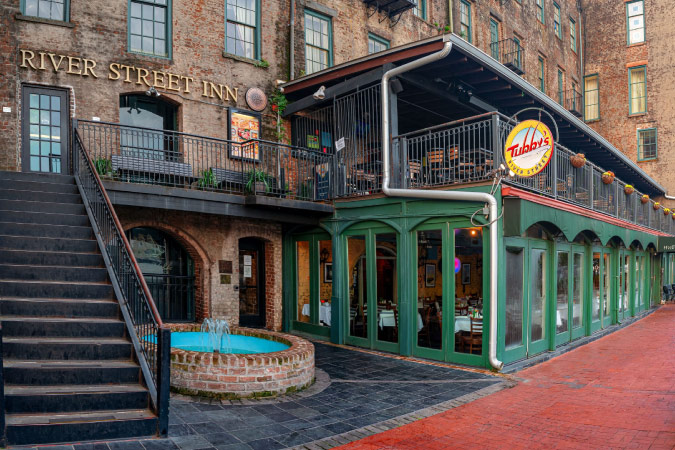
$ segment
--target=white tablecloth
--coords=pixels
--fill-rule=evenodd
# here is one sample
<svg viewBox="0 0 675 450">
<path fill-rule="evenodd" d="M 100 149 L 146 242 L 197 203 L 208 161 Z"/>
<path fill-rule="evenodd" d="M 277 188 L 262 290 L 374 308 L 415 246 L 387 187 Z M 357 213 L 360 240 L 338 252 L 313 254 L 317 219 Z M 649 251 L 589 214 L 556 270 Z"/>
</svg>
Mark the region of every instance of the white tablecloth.
<svg viewBox="0 0 675 450">
<path fill-rule="evenodd" d="M 392 310 L 384 310 L 379 313 L 379 318 L 378 322 L 380 329 L 387 327 L 392 327 L 396 326 L 394 311 Z M 424 327 L 421 315 L 418 312 L 417 319 L 417 330 L 418 332 Z"/>
<path fill-rule="evenodd" d="M 470 328 L 471 324 L 469 316 L 456 316 L 455 319 L 455 333 L 462 331 L 469 332 L 470 332 Z M 483 317 L 478 317 L 481 318 Z"/>
<path fill-rule="evenodd" d="M 325 304 L 321 303 L 319 306 L 319 321 L 324 323 L 329 326 L 331 325 L 331 304 Z M 303 316 L 310 316 L 310 306 L 308 303 L 303 305 L 301 312 Z"/>
</svg>

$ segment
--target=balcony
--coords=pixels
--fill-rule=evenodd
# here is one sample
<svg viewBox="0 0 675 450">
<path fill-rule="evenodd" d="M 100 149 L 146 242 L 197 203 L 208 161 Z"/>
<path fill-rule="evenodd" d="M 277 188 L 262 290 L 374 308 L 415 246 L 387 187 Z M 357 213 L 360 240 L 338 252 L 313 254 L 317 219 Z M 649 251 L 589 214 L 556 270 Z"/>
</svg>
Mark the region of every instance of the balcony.
<svg viewBox="0 0 675 450">
<path fill-rule="evenodd" d="M 375 14 L 373 13 L 378 12 L 389 18 L 393 26 L 399 21 L 402 14 L 406 11 L 415 7 L 416 2 L 409 0 L 363 0 L 370 12 L 369 16 Z"/>
<path fill-rule="evenodd" d="M 519 75 L 525 74 L 523 66 L 525 56 L 524 55 L 524 49 L 520 44 L 520 43 L 512 38 L 508 38 L 490 44 L 490 55 L 495 59 Z"/>
<path fill-rule="evenodd" d="M 244 206 L 305 210 L 321 213 L 330 213 L 332 206 L 317 202 L 330 199 L 329 156 L 319 152 L 261 140 L 238 142 L 171 131 L 149 129 L 110 123 L 79 120 L 75 125 L 75 130 L 102 180 L 108 184 L 113 183 L 117 190 L 129 194 L 143 190 L 145 194 L 161 195 L 165 198 L 176 197 L 193 200 L 208 200 L 216 210 L 223 208 L 214 206 L 218 202 L 234 201 Z M 236 194 L 216 197 L 211 194 Z"/>
<path fill-rule="evenodd" d="M 582 106 L 582 93 L 575 89 L 570 89 L 565 91 L 564 92 L 564 107 L 578 117 L 583 117 Z"/>
</svg>

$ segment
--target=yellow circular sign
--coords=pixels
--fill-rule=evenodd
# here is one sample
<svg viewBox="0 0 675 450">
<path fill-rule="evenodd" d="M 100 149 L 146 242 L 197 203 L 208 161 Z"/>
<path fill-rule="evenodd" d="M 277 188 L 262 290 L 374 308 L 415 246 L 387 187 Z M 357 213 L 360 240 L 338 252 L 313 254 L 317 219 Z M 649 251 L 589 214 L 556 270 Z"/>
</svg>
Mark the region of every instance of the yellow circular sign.
<svg viewBox="0 0 675 450">
<path fill-rule="evenodd" d="M 518 124 L 511 132 L 507 138 L 505 146 L 505 161 L 509 169 L 518 176 L 523 177 L 531 177 L 541 172 L 548 164 L 552 158 L 554 146 L 554 141 L 550 130 L 543 122 L 532 120 L 527 120 Z"/>
</svg>

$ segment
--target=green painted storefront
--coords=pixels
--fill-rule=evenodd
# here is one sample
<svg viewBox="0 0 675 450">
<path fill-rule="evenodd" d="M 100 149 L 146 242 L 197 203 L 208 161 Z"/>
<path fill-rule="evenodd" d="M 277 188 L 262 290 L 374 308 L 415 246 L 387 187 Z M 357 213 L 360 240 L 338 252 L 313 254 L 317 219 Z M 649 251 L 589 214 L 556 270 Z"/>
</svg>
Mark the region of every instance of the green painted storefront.
<svg viewBox="0 0 675 450">
<path fill-rule="evenodd" d="M 467 202 L 449 202 L 373 197 L 335 203 L 336 213 L 314 230 L 288 230 L 284 239 L 284 329 L 309 334 L 336 343 L 488 368 L 489 272 L 489 235 L 471 224 L 470 217 L 484 205 Z M 501 206 L 498 244 L 499 248 L 498 358 L 507 364 L 543 352 L 616 324 L 647 309 L 661 298 L 662 264 L 675 265 L 674 257 L 656 254 L 657 236 L 641 231 L 622 227 L 545 205 L 510 197 L 503 199 L 499 190 L 495 196 Z M 452 272 L 454 259 L 465 261 L 473 257 L 475 269 L 468 265 L 466 278 L 480 276 L 480 287 L 473 283 L 475 296 L 486 300 L 480 302 L 485 323 L 482 350 L 468 352 L 461 337 L 467 331 L 455 332 L 462 314 L 455 300 L 467 290 L 463 271 L 435 288 L 437 297 L 422 297 L 426 285 L 441 284 L 443 274 Z M 460 248 L 459 240 L 468 232 L 478 236 L 471 242 L 483 255 L 477 261 L 475 253 L 456 256 Z M 385 333 L 383 316 L 393 314 L 388 323 L 395 332 Z M 426 252 L 433 253 L 436 268 L 427 268 Z M 672 279 L 672 271 L 666 270 L 663 276 L 664 283 Z M 473 221 L 484 224 L 484 216 L 477 214 Z M 488 192 L 488 185 L 468 188 Z M 390 275 L 379 279 L 382 270 Z"/>
</svg>

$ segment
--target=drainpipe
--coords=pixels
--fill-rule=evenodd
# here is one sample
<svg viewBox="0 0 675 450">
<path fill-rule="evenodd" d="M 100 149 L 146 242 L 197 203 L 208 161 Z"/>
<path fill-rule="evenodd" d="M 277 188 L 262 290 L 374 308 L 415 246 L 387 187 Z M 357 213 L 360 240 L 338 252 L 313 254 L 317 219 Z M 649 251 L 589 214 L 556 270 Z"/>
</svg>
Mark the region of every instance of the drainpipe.
<svg viewBox="0 0 675 450">
<path fill-rule="evenodd" d="M 290 80 L 294 80 L 294 64 L 295 60 L 294 55 L 294 43 L 295 21 L 295 0 L 290 0 L 290 44 L 289 42 L 290 48 Z"/>
<path fill-rule="evenodd" d="M 449 40 L 449 35 L 445 35 L 443 49 L 439 51 L 390 70 L 383 75 L 381 83 L 382 134 L 383 156 L 383 192 L 386 196 L 425 199 L 480 202 L 489 204 L 490 256 L 490 318 L 489 361 L 492 367 L 500 371 L 504 364 L 496 358 L 497 344 L 498 268 L 498 205 L 494 196 L 486 193 L 461 191 L 443 191 L 412 189 L 397 189 L 389 187 L 390 179 L 389 94 L 389 82 L 391 78 L 435 61 L 445 58 L 452 51 L 452 44 Z"/>
</svg>

